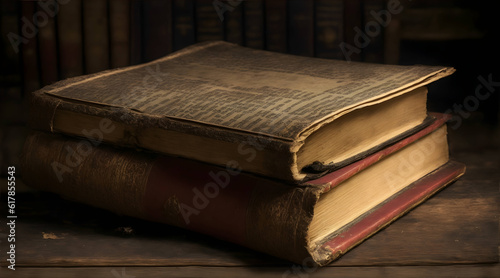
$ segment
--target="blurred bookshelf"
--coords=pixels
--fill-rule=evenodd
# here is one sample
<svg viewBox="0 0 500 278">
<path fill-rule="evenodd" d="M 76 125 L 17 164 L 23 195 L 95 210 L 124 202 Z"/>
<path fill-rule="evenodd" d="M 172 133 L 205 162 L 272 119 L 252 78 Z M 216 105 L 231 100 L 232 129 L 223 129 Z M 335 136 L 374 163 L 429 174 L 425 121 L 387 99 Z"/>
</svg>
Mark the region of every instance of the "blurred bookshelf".
<svg viewBox="0 0 500 278">
<path fill-rule="evenodd" d="M 223 40 L 254 48 L 306 56 L 376 63 L 445 65 L 457 68 L 457 72 L 451 77 L 436 83 L 429 98 L 429 109 L 443 112 L 473 93 L 479 83 L 478 76 L 500 80 L 495 62 L 500 60 L 495 45 L 498 36 L 497 19 L 491 5 L 485 1 L 441 1 L 419 0 L 410 1 L 362 0 L 232 0 L 175 0 L 171 1 L 151 0 L 73 0 L 69 1 L 0 1 L 2 42 L 0 46 L 1 80 L 0 90 L 1 128 L 0 132 L 2 171 L 10 164 L 16 164 L 24 136 L 28 133 L 24 127 L 26 111 L 24 103 L 29 93 L 58 80 L 108 69 L 151 61 L 197 42 L 209 40 Z M 473 114 L 497 128 L 499 118 L 499 94 L 494 94 L 485 102 Z"/>
</svg>

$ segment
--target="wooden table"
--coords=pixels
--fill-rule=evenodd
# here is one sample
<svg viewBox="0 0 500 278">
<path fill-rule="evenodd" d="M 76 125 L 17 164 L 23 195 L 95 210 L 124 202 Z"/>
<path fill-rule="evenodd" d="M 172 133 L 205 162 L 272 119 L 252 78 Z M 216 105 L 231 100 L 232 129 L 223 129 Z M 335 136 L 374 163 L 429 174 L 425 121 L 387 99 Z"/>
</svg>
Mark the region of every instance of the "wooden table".
<svg viewBox="0 0 500 278">
<path fill-rule="evenodd" d="M 16 272 L 6 270 L 7 227 L 3 223 L 0 227 L 1 267 L 0 277 L 156 277 L 161 276 L 186 277 L 408 277 L 500 277 L 499 253 L 500 155 L 500 129 L 490 127 L 474 122 L 469 122 L 454 130 L 450 130 L 451 157 L 467 164 L 467 173 L 461 179 L 354 249 L 337 261 L 324 268 L 304 268 L 279 259 L 205 236 L 176 228 L 116 215 L 109 212 L 64 200 L 53 194 L 30 191 L 17 194 L 16 257 Z M 2 216 L 6 215 L 6 196 L 2 194 L 1 202 Z"/>
</svg>

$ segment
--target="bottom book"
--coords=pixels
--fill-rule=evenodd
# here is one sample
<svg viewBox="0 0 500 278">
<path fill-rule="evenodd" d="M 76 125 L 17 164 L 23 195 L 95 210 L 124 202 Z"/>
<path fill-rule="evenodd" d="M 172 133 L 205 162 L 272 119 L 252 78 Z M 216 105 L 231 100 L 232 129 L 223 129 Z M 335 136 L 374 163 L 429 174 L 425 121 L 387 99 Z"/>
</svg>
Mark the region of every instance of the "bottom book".
<svg viewBox="0 0 500 278">
<path fill-rule="evenodd" d="M 301 264 L 313 262 L 319 265 L 328 264 L 432 195 L 461 176 L 466 171 L 463 164 L 448 160 L 448 148 L 444 118 L 438 118 L 433 124 L 415 134 L 363 159 L 313 181 L 298 185 L 292 185 L 240 172 L 237 161 L 228 161 L 228 167 L 224 168 L 179 158 L 161 156 L 156 154 L 116 148 L 81 139 L 38 133 L 30 135 L 25 144 L 23 159 L 23 180 L 33 187 L 57 193 L 66 198 L 126 215 L 174 225 L 207 234 Z"/>
</svg>

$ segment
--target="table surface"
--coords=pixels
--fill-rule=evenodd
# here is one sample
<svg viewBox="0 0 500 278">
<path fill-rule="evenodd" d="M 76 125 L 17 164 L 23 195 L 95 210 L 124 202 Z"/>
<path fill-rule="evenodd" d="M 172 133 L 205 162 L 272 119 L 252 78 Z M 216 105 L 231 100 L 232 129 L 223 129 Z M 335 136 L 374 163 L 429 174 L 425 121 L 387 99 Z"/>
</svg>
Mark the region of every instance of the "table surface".
<svg viewBox="0 0 500 278">
<path fill-rule="evenodd" d="M 0 225 L 0 273 L 2 277 L 153 277 L 161 276 L 192 277 L 302 277 L 500 277 L 499 251 L 500 181 L 500 128 L 484 125 L 472 119 L 455 130 L 449 130 L 449 137 L 451 158 L 467 164 L 467 172 L 462 178 L 375 235 L 328 266 L 320 268 L 309 268 L 300 266 L 232 244 L 181 229 L 122 216 L 62 199 L 53 194 L 34 191 L 18 192 L 16 199 L 17 210 L 16 231 L 16 271 L 6 270 L 7 225 Z M 6 215 L 6 194 L 2 194 L 0 215 Z"/>
</svg>

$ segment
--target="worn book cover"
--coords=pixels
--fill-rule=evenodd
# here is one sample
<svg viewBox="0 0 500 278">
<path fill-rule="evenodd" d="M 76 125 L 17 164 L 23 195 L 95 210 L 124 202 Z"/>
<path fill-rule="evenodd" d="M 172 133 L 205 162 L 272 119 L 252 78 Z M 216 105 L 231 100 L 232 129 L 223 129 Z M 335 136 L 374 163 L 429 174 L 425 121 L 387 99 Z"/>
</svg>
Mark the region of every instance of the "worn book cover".
<svg viewBox="0 0 500 278">
<path fill-rule="evenodd" d="M 245 171 L 293 182 L 302 182 L 334 170 L 406 136 L 428 124 L 427 118 L 425 85 L 452 73 L 455 69 L 435 66 L 404 66 L 358 63 L 296 56 L 241 47 L 230 43 L 217 41 L 196 44 L 152 62 L 61 81 L 37 91 L 31 97 L 31 126 L 37 129 L 103 140 L 113 144 L 146 149 L 162 153 L 184 157 L 224 166 L 230 160 L 236 160 Z M 112 122 L 109 131 L 103 133 L 99 125 L 108 120 Z"/>
<path fill-rule="evenodd" d="M 462 164 L 448 161 L 448 151 L 444 118 L 439 118 L 433 124 L 395 144 L 321 178 L 296 186 L 243 173 L 237 166 L 223 168 L 190 160 L 106 146 L 94 146 L 89 141 L 37 132 L 31 135 L 26 141 L 23 158 L 24 181 L 33 187 L 57 193 L 66 198 L 122 214 L 177 226 L 206 234 L 299 263 L 303 263 L 311 260 L 320 265 L 329 263 L 463 174 L 465 168 Z"/>
</svg>

